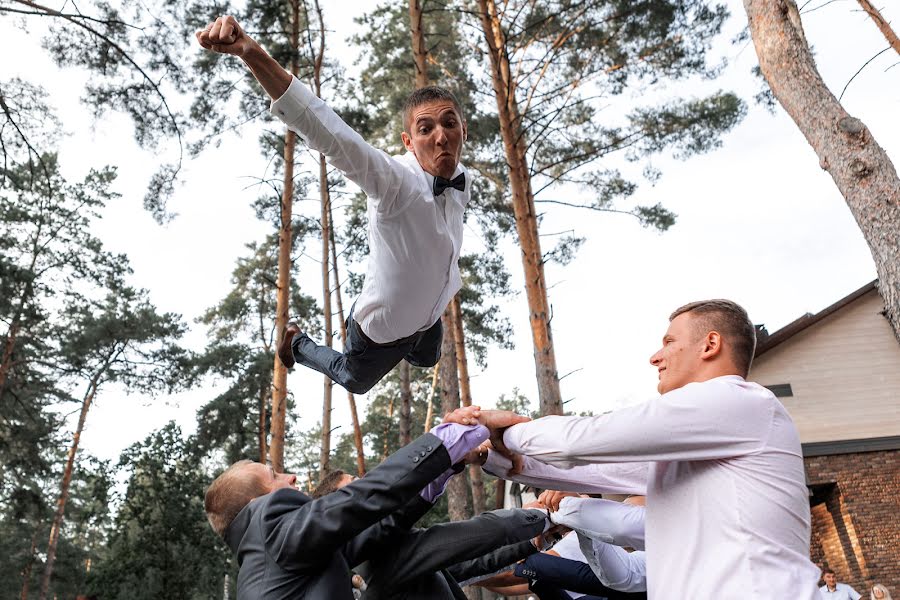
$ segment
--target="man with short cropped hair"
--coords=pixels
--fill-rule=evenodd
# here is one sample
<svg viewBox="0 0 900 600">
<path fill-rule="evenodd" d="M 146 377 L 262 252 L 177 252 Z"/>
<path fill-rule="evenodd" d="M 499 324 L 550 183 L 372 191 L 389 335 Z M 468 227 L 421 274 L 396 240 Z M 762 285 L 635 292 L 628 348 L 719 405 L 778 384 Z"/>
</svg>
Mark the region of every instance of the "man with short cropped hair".
<svg viewBox="0 0 900 600">
<path fill-rule="evenodd" d="M 669 598 L 674 590 L 683 598 L 738 598 L 818 600 L 818 570 L 809 560 L 810 512 L 799 436 L 786 410 L 768 389 L 747 381 L 755 346 L 755 330 L 744 308 L 726 299 L 690 303 L 673 312 L 660 349 L 649 358 L 658 372 L 660 396 L 641 404 L 593 417 L 549 416 L 511 427 L 494 439 L 498 451 L 490 451 L 485 466 L 488 471 L 535 487 L 593 493 L 646 494 L 645 533 L 648 595 L 651 600 Z"/>
<path fill-rule="evenodd" d="M 471 194 L 466 170 L 459 162 L 468 129 L 459 103 L 449 90 L 433 86 L 414 91 L 405 102 L 401 138 L 407 153 L 393 157 L 369 145 L 303 84 L 280 66 L 258 43 L 247 35 L 232 16 L 221 17 L 196 34 L 200 45 L 209 50 L 240 57 L 273 100 L 271 111 L 367 194 L 369 261 L 362 290 L 347 318 L 347 338 L 343 353 L 316 344 L 292 322 L 282 333 L 277 354 L 288 369 L 297 362 L 323 373 L 353 393 L 363 394 L 404 358 L 414 366 L 431 367 L 439 361 L 442 334 L 441 315 L 461 284 L 458 262 L 463 234 L 463 214 Z"/>
<path fill-rule="evenodd" d="M 479 411 L 477 407 L 466 407 L 463 417 L 436 427 L 393 454 L 363 477 L 314 500 L 296 488 L 296 476 L 277 472 L 267 465 L 240 460 L 215 479 L 206 492 L 204 506 L 210 525 L 225 541 L 238 560 L 237 600 L 348 600 L 352 598 L 350 572 L 352 567 L 388 551 L 392 541 L 411 527 L 443 492 L 450 477 L 467 461 L 471 462 L 480 443 L 487 439 L 490 429 L 502 428 L 528 419 L 506 411 Z M 531 514 L 524 526 L 542 529 L 546 523 L 545 514 Z"/>
<path fill-rule="evenodd" d="M 822 600 L 859 600 L 861 596 L 855 589 L 846 584 L 837 582 L 835 571 L 829 567 L 823 570 L 822 578 L 825 585 L 819 588 Z"/>
</svg>

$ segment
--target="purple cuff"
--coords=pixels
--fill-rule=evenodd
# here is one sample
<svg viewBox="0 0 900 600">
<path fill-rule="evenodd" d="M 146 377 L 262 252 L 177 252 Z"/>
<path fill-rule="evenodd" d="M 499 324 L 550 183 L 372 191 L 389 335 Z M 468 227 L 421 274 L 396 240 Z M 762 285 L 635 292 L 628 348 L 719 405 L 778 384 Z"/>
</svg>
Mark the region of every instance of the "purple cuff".
<svg viewBox="0 0 900 600">
<path fill-rule="evenodd" d="M 427 501 L 432 504 L 443 494 L 450 479 L 454 474 L 454 470 L 452 469 L 448 469 L 429 484 L 420 492 L 420 496 Z"/>
<path fill-rule="evenodd" d="M 455 423 L 443 423 L 433 428 L 430 432 L 441 440 L 450 457 L 450 464 L 455 465 L 464 458 L 467 453 L 476 448 L 483 442 L 489 438 L 489 431 L 484 425 L 463 425 Z"/>
<path fill-rule="evenodd" d="M 468 426 L 452 423 L 440 424 L 430 431 L 441 440 L 450 457 L 451 465 L 455 465 L 463 459 L 467 453 L 476 448 L 489 437 L 489 430 L 484 425 Z M 421 497 L 427 501 L 433 503 L 443 494 L 450 479 L 455 473 L 452 466 L 426 486 L 420 493 Z"/>
</svg>

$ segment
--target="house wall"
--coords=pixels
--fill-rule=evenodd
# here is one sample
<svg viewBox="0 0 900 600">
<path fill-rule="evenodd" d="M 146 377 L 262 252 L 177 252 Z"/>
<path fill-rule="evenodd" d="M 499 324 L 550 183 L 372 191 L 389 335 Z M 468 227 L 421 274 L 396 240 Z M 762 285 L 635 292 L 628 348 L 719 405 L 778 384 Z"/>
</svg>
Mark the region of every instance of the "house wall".
<svg viewBox="0 0 900 600">
<path fill-rule="evenodd" d="M 797 426 L 802 442 L 830 441 L 900 435 L 900 347 L 886 319 L 880 313 L 883 309 L 883 302 L 876 290 L 872 291 L 773 348 L 754 361 L 750 379 L 764 385 L 790 383 L 794 396 L 780 398 Z"/>
<path fill-rule="evenodd" d="M 887 586 L 895 597 L 900 597 L 900 495 L 900 451 L 892 450 L 805 458 L 808 483 L 814 487 L 826 484 L 835 484 L 828 493 L 811 507 L 812 519 L 811 559 L 822 568 L 829 567 L 835 570 L 838 581 L 851 585 L 866 598 L 873 584 L 880 583 Z"/>
</svg>

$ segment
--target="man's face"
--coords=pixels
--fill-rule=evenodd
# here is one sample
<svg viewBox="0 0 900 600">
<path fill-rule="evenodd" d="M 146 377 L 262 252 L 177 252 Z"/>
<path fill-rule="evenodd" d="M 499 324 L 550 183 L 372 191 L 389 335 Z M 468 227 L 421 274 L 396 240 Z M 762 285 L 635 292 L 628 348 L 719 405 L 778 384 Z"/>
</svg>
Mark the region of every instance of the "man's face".
<svg viewBox="0 0 900 600">
<path fill-rule="evenodd" d="M 337 489 L 340 489 L 351 483 L 357 479 L 357 477 L 346 473 L 342 475 L 340 480 L 337 485 Z"/>
<path fill-rule="evenodd" d="M 827 573 L 822 576 L 824 581 L 828 587 L 833 588 L 836 586 L 836 577 L 834 573 Z"/>
<path fill-rule="evenodd" d="M 255 477 L 259 477 L 266 494 L 282 488 L 289 488 L 298 489 L 296 485 L 296 475 L 292 474 L 278 473 L 270 466 L 259 463 L 252 463 L 247 467 Z"/>
<path fill-rule="evenodd" d="M 650 359 L 651 364 L 657 368 L 659 373 L 658 391 L 663 394 L 683 386 L 694 381 L 703 363 L 701 355 L 704 346 L 703 341 L 704 337 L 696 332 L 692 326 L 693 315 L 689 312 L 679 315 L 671 321 L 666 333 L 663 338 L 663 346 Z"/>
<path fill-rule="evenodd" d="M 415 155 L 421 167 L 431 175 L 440 176 L 448 179 L 452 178 L 460 159 L 463 144 L 467 132 L 465 123 L 450 100 L 437 100 L 414 107 L 410 113 L 409 132 L 402 132 L 401 137 L 406 149 Z"/>
</svg>

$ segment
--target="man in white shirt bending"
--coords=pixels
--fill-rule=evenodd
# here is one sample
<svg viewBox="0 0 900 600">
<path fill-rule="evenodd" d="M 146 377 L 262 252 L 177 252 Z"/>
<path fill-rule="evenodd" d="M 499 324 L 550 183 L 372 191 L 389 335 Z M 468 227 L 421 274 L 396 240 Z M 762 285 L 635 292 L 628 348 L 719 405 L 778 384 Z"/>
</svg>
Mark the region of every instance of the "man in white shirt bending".
<svg viewBox="0 0 900 600">
<path fill-rule="evenodd" d="M 658 371 L 660 396 L 642 404 L 594 417 L 549 416 L 508 428 L 497 443 L 516 455 L 514 463 L 492 450 L 484 468 L 501 476 L 515 464 L 510 478 L 536 487 L 584 492 L 646 494 L 646 556 L 649 599 L 669 598 L 674 589 L 683 598 L 734 598 L 819 600 L 817 585 L 819 570 L 809 561 L 810 514 L 800 442 L 792 420 L 775 396 L 763 386 L 746 381 L 755 347 L 755 330 L 745 311 L 732 301 L 716 300 L 689 304 L 673 312 L 661 348 L 649 360 Z"/>
<path fill-rule="evenodd" d="M 368 233 L 370 254 L 364 286 L 347 319 L 347 340 L 343 353 L 315 343 L 292 322 L 282 334 L 277 354 L 288 369 L 296 362 L 320 371 L 353 393 L 365 393 L 404 358 L 414 366 L 432 366 L 439 361 L 442 332 L 440 317 L 448 303 L 461 286 L 458 262 L 463 233 L 463 212 L 470 198 L 470 186 L 459 160 L 467 131 L 460 104 L 449 91 L 434 86 L 416 90 L 405 103 L 401 138 L 408 153 L 393 157 L 369 145 L 305 86 L 284 69 L 244 31 L 232 16 L 219 17 L 196 36 L 205 49 L 240 57 L 273 100 L 271 111 L 367 194 Z"/>
<path fill-rule="evenodd" d="M 825 584 L 819 588 L 822 600 L 859 600 L 861 596 L 855 589 L 846 584 L 837 582 L 835 571 L 827 567 L 823 572 L 822 578 Z"/>
</svg>

